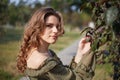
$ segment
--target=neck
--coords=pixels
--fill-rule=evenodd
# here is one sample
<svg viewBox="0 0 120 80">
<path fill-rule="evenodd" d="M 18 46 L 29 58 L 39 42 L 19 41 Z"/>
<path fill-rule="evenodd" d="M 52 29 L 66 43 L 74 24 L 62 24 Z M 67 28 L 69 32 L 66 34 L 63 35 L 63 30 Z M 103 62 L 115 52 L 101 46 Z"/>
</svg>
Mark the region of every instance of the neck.
<svg viewBox="0 0 120 80">
<path fill-rule="evenodd" d="M 47 53 L 49 48 L 49 44 L 45 42 L 41 42 L 39 48 L 38 49 L 40 53 Z"/>
</svg>

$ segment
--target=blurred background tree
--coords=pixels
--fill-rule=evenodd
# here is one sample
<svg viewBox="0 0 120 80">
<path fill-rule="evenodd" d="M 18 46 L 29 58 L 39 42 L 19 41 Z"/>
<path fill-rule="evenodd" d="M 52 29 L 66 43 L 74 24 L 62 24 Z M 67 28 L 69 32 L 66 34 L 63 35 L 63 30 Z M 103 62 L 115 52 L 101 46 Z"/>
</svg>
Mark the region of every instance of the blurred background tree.
<svg viewBox="0 0 120 80">
<path fill-rule="evenodd" d="M 3 0 L 1 1 L 0 2 L 0 25 L 5 24 L 8 19 L 8 15 L 7 17 L 8 13 L 8 7 L 9 1 L 7 0 Z"/>
<path fill-rule="evenodd" d="M 69 26 L 70 30 L 71 30 L 77 27 L 77 28 L 81 28 L 85 25 L 83 24 L 87 25 L 87 23 L 91 20 L 90 15 L 91 14 L 87 13 L 91 11 L 89 9 L 84 11 L 82 15 L 80 11 L 80 6 L 84 3 L 86 2 L 83 0 L 0 0 L 0 25 L 1 31 L 0 29 L 0 34 L 5 33 L 4 26 L 2 25 L 11 25 L 13 27 L 24 27 L 24 26 L 31 16 L 34 11 L 41 7 L 52 7 L 57 10 L 61 12 L 63 15 L 65 25 L 71 25 Z"/>
</svg>

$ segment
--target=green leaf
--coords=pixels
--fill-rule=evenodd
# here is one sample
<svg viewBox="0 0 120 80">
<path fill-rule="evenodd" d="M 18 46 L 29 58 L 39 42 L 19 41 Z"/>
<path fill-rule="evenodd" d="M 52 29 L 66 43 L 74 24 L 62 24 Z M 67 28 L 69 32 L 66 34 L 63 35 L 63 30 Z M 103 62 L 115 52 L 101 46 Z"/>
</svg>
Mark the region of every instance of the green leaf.
<svg viewBox="0 0 120 80">
<path fill-rule="evenodd" d="M 117 18 L 119 12 L 117 7 L 115 6 L 113 6 L 109 8 L 106 13 L 106 23 L 107 25 L 111 25 Z"/>
<path fill-rule="evenodd" d="M 91 46 L 93 52 L 94 51 L 95 52 L 99 47 L 99 39 L 98 39 L 94 41 Z"/>
</svg>

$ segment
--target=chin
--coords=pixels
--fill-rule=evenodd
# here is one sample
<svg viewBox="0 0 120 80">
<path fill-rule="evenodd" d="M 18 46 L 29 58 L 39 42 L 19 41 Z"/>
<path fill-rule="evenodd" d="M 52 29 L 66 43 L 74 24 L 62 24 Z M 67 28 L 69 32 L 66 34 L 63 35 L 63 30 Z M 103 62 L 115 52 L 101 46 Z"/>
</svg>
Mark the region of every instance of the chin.
<svg viewBox="0 0 120 80">
<path fill-rule="evenodd" d="M 47 42 L 51 44 L 52 44 L 56 43 L 57 39 L 52 39 Z"/>
<path fill-rule="evenodd" d="M 56 39 L 55 41 L 51 41 L 50 43 L 52 44 L 56 43 Z"/>
<path fill-rule="evenodd" d="M 57 43 L 55 42 L 57 41 L 50 43 L 52 44 Z"/>
</svg>

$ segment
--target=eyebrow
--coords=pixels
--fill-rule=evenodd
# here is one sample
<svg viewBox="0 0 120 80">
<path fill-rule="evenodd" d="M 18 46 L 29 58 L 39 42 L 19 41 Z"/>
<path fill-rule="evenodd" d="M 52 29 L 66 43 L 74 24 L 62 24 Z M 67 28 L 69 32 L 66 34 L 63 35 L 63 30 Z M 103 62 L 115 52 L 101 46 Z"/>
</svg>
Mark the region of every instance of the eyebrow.
<svg viewBox="0 0 120 80">
<path fill-rule="evenodd" d="M 45 23 L 45 25 L 55 25 L 52 23 Z M 59 24 L 54 24 L 57 25 L 61 25 Z"/>
<path fill-rule="evenodd" d="M 52 23 L 45 23 L 45 25 L 55 25 Z"/>
</svg>

